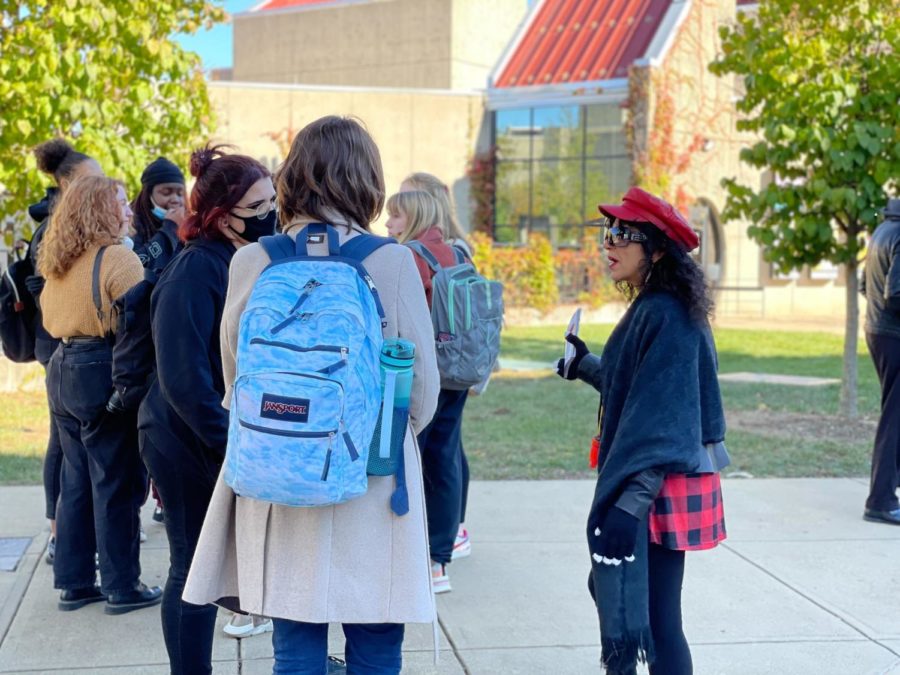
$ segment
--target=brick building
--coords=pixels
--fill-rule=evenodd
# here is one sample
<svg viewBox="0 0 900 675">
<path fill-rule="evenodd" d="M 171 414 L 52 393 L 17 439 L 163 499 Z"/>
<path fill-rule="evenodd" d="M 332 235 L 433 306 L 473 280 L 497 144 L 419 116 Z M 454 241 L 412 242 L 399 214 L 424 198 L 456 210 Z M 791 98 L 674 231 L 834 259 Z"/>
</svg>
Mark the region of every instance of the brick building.
<svg viewBox="0 0 900 675">
<path fill-rule="evenodd" d="M 330 113 L 357 115 L 367 124 L 382 152 L 389 193 L 410 171 L 425 170 L 440 176 L 452 187 L 464 224 L 468 222 L 466 164 L 474 153 L 496 146 L 495 240 L 513 244 L 534 231 L 544 232 L 559 246 L 575 245 L 585 224 L 597 217 L 596 203 L 619 198 L 639 172 L 642 184 L 667 194 L 686 213 L 703 237 L 699 258 L 716 287 L 718 314 L 773 318 L 782 316 L 841 317 L 845 308 L 843 282 L 836 270 L 825 266 L 783 277 L 764 262 L 759 247 L 746 237 L 746 222 L 722 223 L 719 215 L 726 199 L 720 180 L 734 175 L 752 186 L 769 179 L 738 163 L 739 149 L 753 140 L 737 132 L 734 104 L 741 83 L 711 75 L 705 66 L 717 56 L 719 27 L 733 22 L 738 11 L 754 12 L 754 4 L 743 0 L 535 0 L 439 0 L 269 0 L 234 18 L 234 63 L 231 81 L 211 82 L 211 95 L 219 112 L 220 136 L 274 167 L 283 157 L 288 137 L 312 119 Z"/>
</svg>

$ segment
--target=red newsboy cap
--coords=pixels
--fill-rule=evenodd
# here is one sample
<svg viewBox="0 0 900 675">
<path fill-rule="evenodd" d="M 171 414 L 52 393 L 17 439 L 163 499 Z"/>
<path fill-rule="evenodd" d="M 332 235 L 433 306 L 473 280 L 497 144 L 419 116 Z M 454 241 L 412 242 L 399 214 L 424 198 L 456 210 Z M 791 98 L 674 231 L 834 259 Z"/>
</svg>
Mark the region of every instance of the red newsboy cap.
<svg viewBox="0 0 900 675">
<path fill-rule="evenodd" d="M 632 187 L 626 192 L 620 205 L 602 204 L 598 205 L 600 212 L 607 216 L 630 222 L 640 222 L 651 223 L 661 230 L 666 236 L 688 252 L 698 247 L 699 239 L 696 233 L 682 215 L 669 203 L 637 187 Z"/>
</svg>

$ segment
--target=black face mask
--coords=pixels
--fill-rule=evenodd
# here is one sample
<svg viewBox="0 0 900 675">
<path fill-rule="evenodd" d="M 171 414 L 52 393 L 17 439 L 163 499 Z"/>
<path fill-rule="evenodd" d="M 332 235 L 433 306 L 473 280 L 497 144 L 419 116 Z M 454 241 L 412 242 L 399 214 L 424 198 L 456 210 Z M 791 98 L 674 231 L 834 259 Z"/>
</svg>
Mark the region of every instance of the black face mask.
<svg viewBox="0 0 900 675">
<path fill-rule="evenodd" d="M 227 226 L 231 231 L 242 239 L 248 242 L 257 242 L 261 237 L 272 235 L 275 233 L 277 222 L 277 211 L 273 208 L 261 219 L 254 215 L 249 217 L 244 217 L 234 214 L 230 214 L 244 222 L 244 232 L 237 232 L 229 223 Z"/>
</svg>

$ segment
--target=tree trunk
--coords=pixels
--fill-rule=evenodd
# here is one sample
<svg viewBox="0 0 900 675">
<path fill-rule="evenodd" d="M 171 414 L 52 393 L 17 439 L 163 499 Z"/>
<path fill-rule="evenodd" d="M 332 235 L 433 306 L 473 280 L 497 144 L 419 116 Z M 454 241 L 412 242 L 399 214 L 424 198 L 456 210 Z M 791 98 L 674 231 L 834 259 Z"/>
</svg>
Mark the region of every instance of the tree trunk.
<svg viewBox="0 0 900 675">
<path fill-rule="evenodd" d="M 857 354 L 859 322 L 859 303 L 858 262 L 853 258 L 845 265 L 846 275 L 846 313 L 842 384 L 840 400 L 840 412 L 843 416 L 854 418 L 858 416 L 858 359 Z"/>
</svg>

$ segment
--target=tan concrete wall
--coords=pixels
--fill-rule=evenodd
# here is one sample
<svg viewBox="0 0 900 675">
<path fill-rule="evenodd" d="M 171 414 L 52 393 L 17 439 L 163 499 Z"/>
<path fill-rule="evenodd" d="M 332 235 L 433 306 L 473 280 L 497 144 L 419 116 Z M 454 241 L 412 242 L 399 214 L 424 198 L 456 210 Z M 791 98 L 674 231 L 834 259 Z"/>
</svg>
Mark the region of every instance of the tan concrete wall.
<svg viewBox="0 0 900 675">
<path fill-rule="evenodd" d="M 739 151 L 755 141 L 755 136 L 736 130 L 737 115 L 733 102 L 739 86 L 733 76 L 715 77 L 706 68 L 719 52 L 719 27 L 733 23 L 736 10 L 734 0 L 692 0 L 690 11 L 661 67 L 654 69 L 673 96 L 675 107 L 673 142 L 677 154 L 686 151 L 700 136 L 712 143 L 708 150 L 696 149 L 689 153 L 686 170 L 673 176 L 673 193 L 678 186 L 693 199 L 706 198 L 719 213 L 724 208 L 726 193 L 720 182 L 724 177 L 736 177 L 740 183 L 759 189 L 762 179 L 760 173 L 739 161 Z M 724 267 L 720 285 L 728 288 L 761 289 L 720 292 L 717 299 L 718 313 L 725 315 L 755 316 L 769 318 L 793 316 L 842 318 L 844 314 L 845 292 L 842 284 L 831 282 L 809 285 L 792 281 L 772 283 L 768 277 L 759 247 L 746 234 L 748 222 L 731 221 L 723 224 Z M 655 106 L 660 92 L 655 91 L 651 97 L 651 107 Z"/>
<path fill-rule="evenodd" d="M 381 0 L 375 2 L 289 11 L 269 11 L 238 15 L 234 21 L 234 81 L 242 81 L 380 87 L 447 89 L 484 89 L 489 75 L 527 10 L 527 0 Z"/>
<path fill-rule="evenodd" d="M 465 226 L 468 221 L 468 182 L 465 176 L 466 165 L 473 152 L 482 127 L 483 103 L 481 95 L 443 94 L 409 91 L 370 91 L 321 88 L 210 83 L 210 97 L 218 115 L 217 140 L 234 144 L 242 152 L 260 159 L 273 169 L 283 159 L 281 145 L 269 136 L 291 130 L 291 136 L 311 121 L 328 114 L 355 115 L 363 121 L 377 143 L 381 153 L 388 195 L 398 190 L 400 182 L 410 173 L 421 170 L 435 174 L 450 186 L 457 201 L 460 218 Z"/>
<path fill-rule="evenodd" d="M 512 39 L 517 28 L 527 13 L 528 3 L 524 0 L 452 0 L 451 89 L 484 89 L 487 85 L 488 77 Z"/>
<path fill-rule="evenodd" d="M 383 0 L 377 2 L 289 11 L 269 11 L 238 15 L 234 21 L 234 81 L 242 81 L 383 87 L 449 88 L 451 84 L 451 0 Z"/>
</svg>

